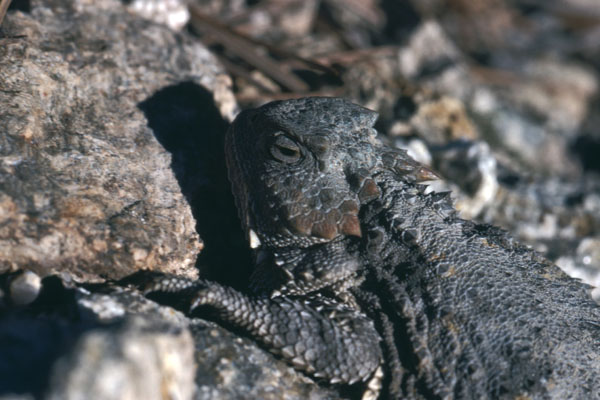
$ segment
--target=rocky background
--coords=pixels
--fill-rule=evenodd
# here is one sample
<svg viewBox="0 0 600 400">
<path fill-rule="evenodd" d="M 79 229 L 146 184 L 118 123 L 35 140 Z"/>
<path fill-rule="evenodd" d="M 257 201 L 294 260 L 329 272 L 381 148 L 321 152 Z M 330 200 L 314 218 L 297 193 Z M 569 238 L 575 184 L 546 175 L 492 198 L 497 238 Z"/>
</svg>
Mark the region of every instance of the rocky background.
<svg viewBox="0 0 600 400">
<path fill-rule="evenodd" d="M 218 280 L 242 290 L 253 264 L 240 230 L 225 173 L 222 145 L 224 131 L 239 109 L 256 106 L 271 100 L 312 95 L 345 97 L 381 113 L 377 126 L 383 141 L 408 149 L 415 158 L 432 166 L 444 179 L 431 185 L 437 190 L 451 190 L 463 217 L 499 225 L 547 256 L 567 272 L 593 286 L 600 286 L 600 4 L 595 0 L 161 0 L 0 0 L 0 399 L 159 399 L 261 398 L 266 399 L 351 398 L 356 394 L 318 385 L 260 349 L 253 342 L 202 319 L 193 319 L 143 298 L 135 290 L 119 286 L 116 281 L 144 269 Z"/>
</svg>

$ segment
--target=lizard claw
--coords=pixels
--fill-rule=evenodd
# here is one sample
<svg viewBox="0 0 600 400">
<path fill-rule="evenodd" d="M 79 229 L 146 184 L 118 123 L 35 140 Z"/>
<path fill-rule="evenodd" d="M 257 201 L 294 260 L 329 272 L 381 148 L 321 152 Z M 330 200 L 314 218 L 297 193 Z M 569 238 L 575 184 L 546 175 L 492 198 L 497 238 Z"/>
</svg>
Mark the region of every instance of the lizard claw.
<svg viewBox="0 0 600 400">
<path fill-rule="evenodd" d="M 229 305 L 228 296 L 222 293 L 221 286 L 211 282 L 201 281 L 197 281 L 194 287 L 194 292 L 190 302 L 189 313 L 191 315 L 200 311 L 199 309 L 203 306 L 213 305 L 226 307 Z"/>
</svg>

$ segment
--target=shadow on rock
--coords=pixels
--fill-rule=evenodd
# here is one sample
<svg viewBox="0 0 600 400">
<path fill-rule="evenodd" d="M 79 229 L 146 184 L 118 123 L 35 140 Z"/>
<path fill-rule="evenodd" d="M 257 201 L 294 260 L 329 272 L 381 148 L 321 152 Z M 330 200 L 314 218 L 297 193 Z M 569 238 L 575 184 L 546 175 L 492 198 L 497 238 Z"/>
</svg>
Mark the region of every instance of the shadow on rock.
<svg viewBox="0 0 600 400">
<path fill-rule="evenodd" d="M 37 300 L 29 306 L 19 307 L 0 308 L 0 396 L 10 394 L 30 394 L 38 398 L 45 392 L 49 384 L 50 372 L 55 362 L 69 352 L 84 333 L 96 325 L 95 319 L 81 314 L 77 307 L 72 289 L 66 289 L 58 277 L 52 276 L 44 279 L 41 292 Z"/>
<path fill-rule="evenodd" d="M 212 94 L 202 87 L 192 82 L 183 82 L 160 90 L 139 105 L 157 139 L 172 156 L 172 168 L 183 193 L 191 206 L 196 222 L 196 228 L 204 243 L 204 250 L 199 254 L 197 262 L 201 277 L 217 281 L 241 289 L 246 287 L 251 269 L 251 255 L 243 236 L 227 177 L 224 155 L 224 135 L 228 125 L 221 116 L 214 102 Z"/>
<path fill-rule="evenodd" d="M 600 159 L 597 154 L 600 150 L 600 135 L 597 128 L 600 123 L 600 95 L 594 99 L 590 105 L 590 110 L 587 117 L 584 121 L 581 128 L 580 133 L 571 144 L 571 149 L 579 160 L 582 166 L 586 172 L 591 172 L 600 173 Z"/>
</svg>

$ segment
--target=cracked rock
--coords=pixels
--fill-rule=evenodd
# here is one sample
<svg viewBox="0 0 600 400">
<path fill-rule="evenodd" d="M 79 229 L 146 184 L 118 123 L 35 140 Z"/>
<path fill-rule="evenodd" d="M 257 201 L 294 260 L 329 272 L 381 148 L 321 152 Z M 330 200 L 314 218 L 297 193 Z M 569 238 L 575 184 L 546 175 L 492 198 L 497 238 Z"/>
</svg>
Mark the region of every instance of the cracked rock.
<svg viewBox="0 0 600 400">
<path fill-rule="evenodd" d="M 112 0 L 89 2 L 81 0 L 69 2 L 34 2 L 30 13 L 9 12 L 2 27 L 5 38 L 0 46 L 0 255 L 0 273 L 22 269 L 33 271 L 43 277 L 55 272 L 78 281 L 97 281 L 107 278 L 117 279 L 144 267 L 195 277 L 194 263 L 202 244 L 196 232 L 191 212 L 171 168 L 171 156 L 159 143 L 139 105 L 160 90 L 184 82 L 211 93 L 225 118 L 231 118 L 236 107 L 229 88 L 229 80 L 210 53 L 200 44 L 189 37 L 127 13 L 120 2 Z"/>
</svg>

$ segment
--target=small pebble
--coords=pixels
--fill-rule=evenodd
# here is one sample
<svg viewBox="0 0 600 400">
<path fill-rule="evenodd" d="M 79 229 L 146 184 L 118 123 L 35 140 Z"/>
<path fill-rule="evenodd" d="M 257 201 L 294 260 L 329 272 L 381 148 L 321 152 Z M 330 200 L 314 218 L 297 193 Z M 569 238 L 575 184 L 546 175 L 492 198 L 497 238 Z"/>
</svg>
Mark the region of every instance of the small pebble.
<svg viewBox="0 0 600 400">
<path fill-rule="evenodd" d="M 41 288 L 41 278 L 33 272 L 29 271 L 25 271 L 10 282 L 10 298 L 13 304 L 18 305 L 27 305 L 33 302 L 37 297 Z"/>
</svg>

